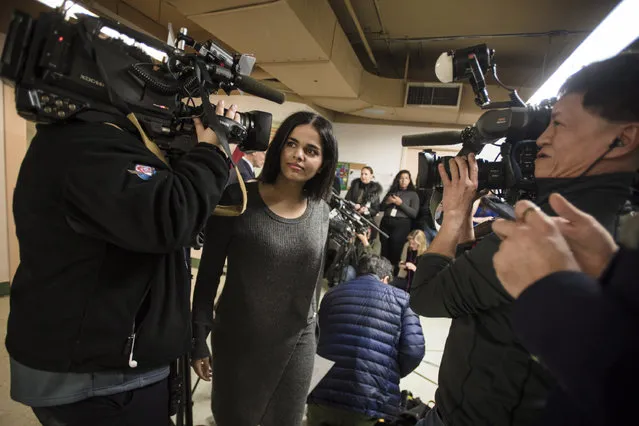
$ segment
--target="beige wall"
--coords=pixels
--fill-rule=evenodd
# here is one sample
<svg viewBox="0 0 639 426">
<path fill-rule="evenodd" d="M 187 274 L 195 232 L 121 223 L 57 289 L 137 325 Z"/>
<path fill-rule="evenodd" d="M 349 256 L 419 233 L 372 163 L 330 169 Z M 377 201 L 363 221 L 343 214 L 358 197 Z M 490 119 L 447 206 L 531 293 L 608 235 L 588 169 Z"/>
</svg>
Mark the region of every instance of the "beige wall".
<svg viewBox="0 0 639 426">
<path fill-rule="evenodd" d="M 388 189 L 396 173 L 403 168 L 409 168 L 416 178 L 417 168 L 417 155 L 418 149 L 410 149 L 401 147 L 401 139 L 403 135 L 426 133 L 441 131 L 447 129 L 425 127 L 403 126 L 384 124 L 367 124 L 335 123 L 334 127 L 339 146 L 339 160 L 345 162 L 365 163 L 374 169 L 376 180 L 383 186 L 384 190 Z M 456 153 L 459 147 L 446 147 Z"/>
</svg>

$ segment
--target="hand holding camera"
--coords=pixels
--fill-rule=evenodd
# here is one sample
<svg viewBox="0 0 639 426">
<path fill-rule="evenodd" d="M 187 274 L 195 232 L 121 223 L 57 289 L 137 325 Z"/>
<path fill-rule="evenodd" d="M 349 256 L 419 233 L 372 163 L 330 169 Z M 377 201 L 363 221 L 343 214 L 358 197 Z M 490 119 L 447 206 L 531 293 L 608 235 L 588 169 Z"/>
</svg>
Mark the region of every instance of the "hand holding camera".
<svg viewBox="0 0 639 426">
<path fill-rule="evenodd" d="M 478 185 L 478 166 L 474 154 L 470 154 L 468 158 L 462 157 L 454 157 L 449 161 L 450 175 L 447 173 L 443 164 L 439 164 L 439 173 L 443 183 L 444 189 L 442 203 L 446 217 L 460 216 L 465 219 L 470 217 L 473 204 L 476 196 Z"/>
<path fill-rule="evenodd" d="M 220 147 L 220 144 L 214 131 L 209 127 L 205 128 L 200 118 L 194 116 L 193 120 L 198 142 L 208 143 Z M 216 106 L 216 114 L 220 116 L 224 116 L 239 122 L 241 121 L 240 115 L 237 111 L 237 107 L 234 103 L 225 113 L 224 108 L 224 100 L 220 100 Z"/>
</svg>

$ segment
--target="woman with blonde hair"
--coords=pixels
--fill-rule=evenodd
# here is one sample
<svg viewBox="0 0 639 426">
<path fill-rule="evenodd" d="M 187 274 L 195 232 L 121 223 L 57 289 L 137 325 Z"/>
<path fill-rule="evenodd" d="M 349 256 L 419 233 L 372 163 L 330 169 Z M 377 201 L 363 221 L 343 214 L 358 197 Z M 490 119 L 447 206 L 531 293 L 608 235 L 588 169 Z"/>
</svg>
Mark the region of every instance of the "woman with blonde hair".
<svg viewBox="0 0 639 426">
<path fill-rule="evenodd" d="M 427 240 L 425 234 L 422 230 L 413 230 L 408 235 L 406 244 L 404 245 L 399 266 L 400 270 L 398 274 L 399 282 L 400 286 L 409 292 L 414 274 L 416 270 L 417 258 L 425 253 L 428 248 Z"/>
</svg>

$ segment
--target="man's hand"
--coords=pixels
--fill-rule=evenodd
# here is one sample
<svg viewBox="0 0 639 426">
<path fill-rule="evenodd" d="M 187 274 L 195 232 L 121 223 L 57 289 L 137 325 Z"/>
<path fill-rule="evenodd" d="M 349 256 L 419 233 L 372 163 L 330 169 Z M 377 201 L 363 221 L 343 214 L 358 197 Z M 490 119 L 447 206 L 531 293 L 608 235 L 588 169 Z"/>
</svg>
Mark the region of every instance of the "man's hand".
<svg viewBox="0 0 639 426">
<path fill-rule="evenodd" d="M 562 235 L 555 221 L 542 212 L 536 205 L 529 201 L 520 201 L 515 205 L 516 222 L 499 219 L 493 223 L 493 231 L 503 240 L 498 251 L 493 258 L 493 263 L 499 279 L 510 295 L 516 298 L 533 283 L 555 272 L 564 271 L 580 271 L 579 266 L 572 253 L 568 244 Z"/>
<path fill-rule="evenodd" d="M 582 271 L 596 279 L 600 277 L 612 258 L 619 248 L 612 237 L 604 227 L 591 216 L 578 209 L 559 194 L 552 194 L 549 200 L 551 207 L 560 216 L 553 219 L 561 233 L 566 240 L 572 252 Z"/>
<path fill-rule="evenodd" d="M 209 357 L 205 358 L 192 360 L 192 366 L 197 376 L 203 380 L 207 381 L 211 381 L 212 375 L 211 362 Z"/>
<path fill-rule="evenodd" d="M 439 165 L 439 172 L 444 188 L 442 202 L 445 218 L 457 214 L 463 215 L 469 217 L 475 200 L 478 186 L 478 166 L 474 154 L 470 154 L 467 160 L 463 157 L 455 157 L 449 161 L 449 165 L 451 177 L 449 178 L 445 170 L 443 163 Z"/>
<path fill-rule="evenodd" d="M 212 144 L 216 146 L 221 147 L 216 135 L 214 131 L 210 128 L 204 128 L 204 127 L 201 121 L 198 117 L 194 117 L 193 120 L 198 142 L 207 143 Z M 224 101 L 220 100 L 216 106 L 216 115 L 225 116 L 238 122 L 240 122 L 241 118 L 237 111 L 237 106 L 233 104 L 225 114 L 224 111 Z"/>
<path fill-rule="evenodd" d="M 428 253 L 435 253 L 454 259 L 458 243 L 466 242 L 474 240 L 474 235 L 471 217 L 472 207 L 475 200 L 478 184 L 478 167 L 474 154 L 470 154 L 467 159 L 463 157 L 455 157 L 449 161 L 451 177 L 448 177 L 443 164 L 439 164 L 439 173 L 443 183 L 442 209 L 444 213 L 444 218 L 440 230 L 428 249 Z"/>
</svg>

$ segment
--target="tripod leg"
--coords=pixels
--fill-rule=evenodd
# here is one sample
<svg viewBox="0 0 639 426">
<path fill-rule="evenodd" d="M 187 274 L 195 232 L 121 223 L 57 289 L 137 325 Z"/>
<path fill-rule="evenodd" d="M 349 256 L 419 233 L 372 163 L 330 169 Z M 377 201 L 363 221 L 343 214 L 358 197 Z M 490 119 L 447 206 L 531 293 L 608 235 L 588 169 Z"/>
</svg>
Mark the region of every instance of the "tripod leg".
<svg viewBox="0 0 639 426">
<path fill-rule="evenodd" d="M 182 358 L 184 391 L 184 402 L 185 422 L 185 426 L 193 426 L 193 406 L 191 390 L 191 372 L 189 362 L 189 356 L 185 354 Z"/>
</svg>

